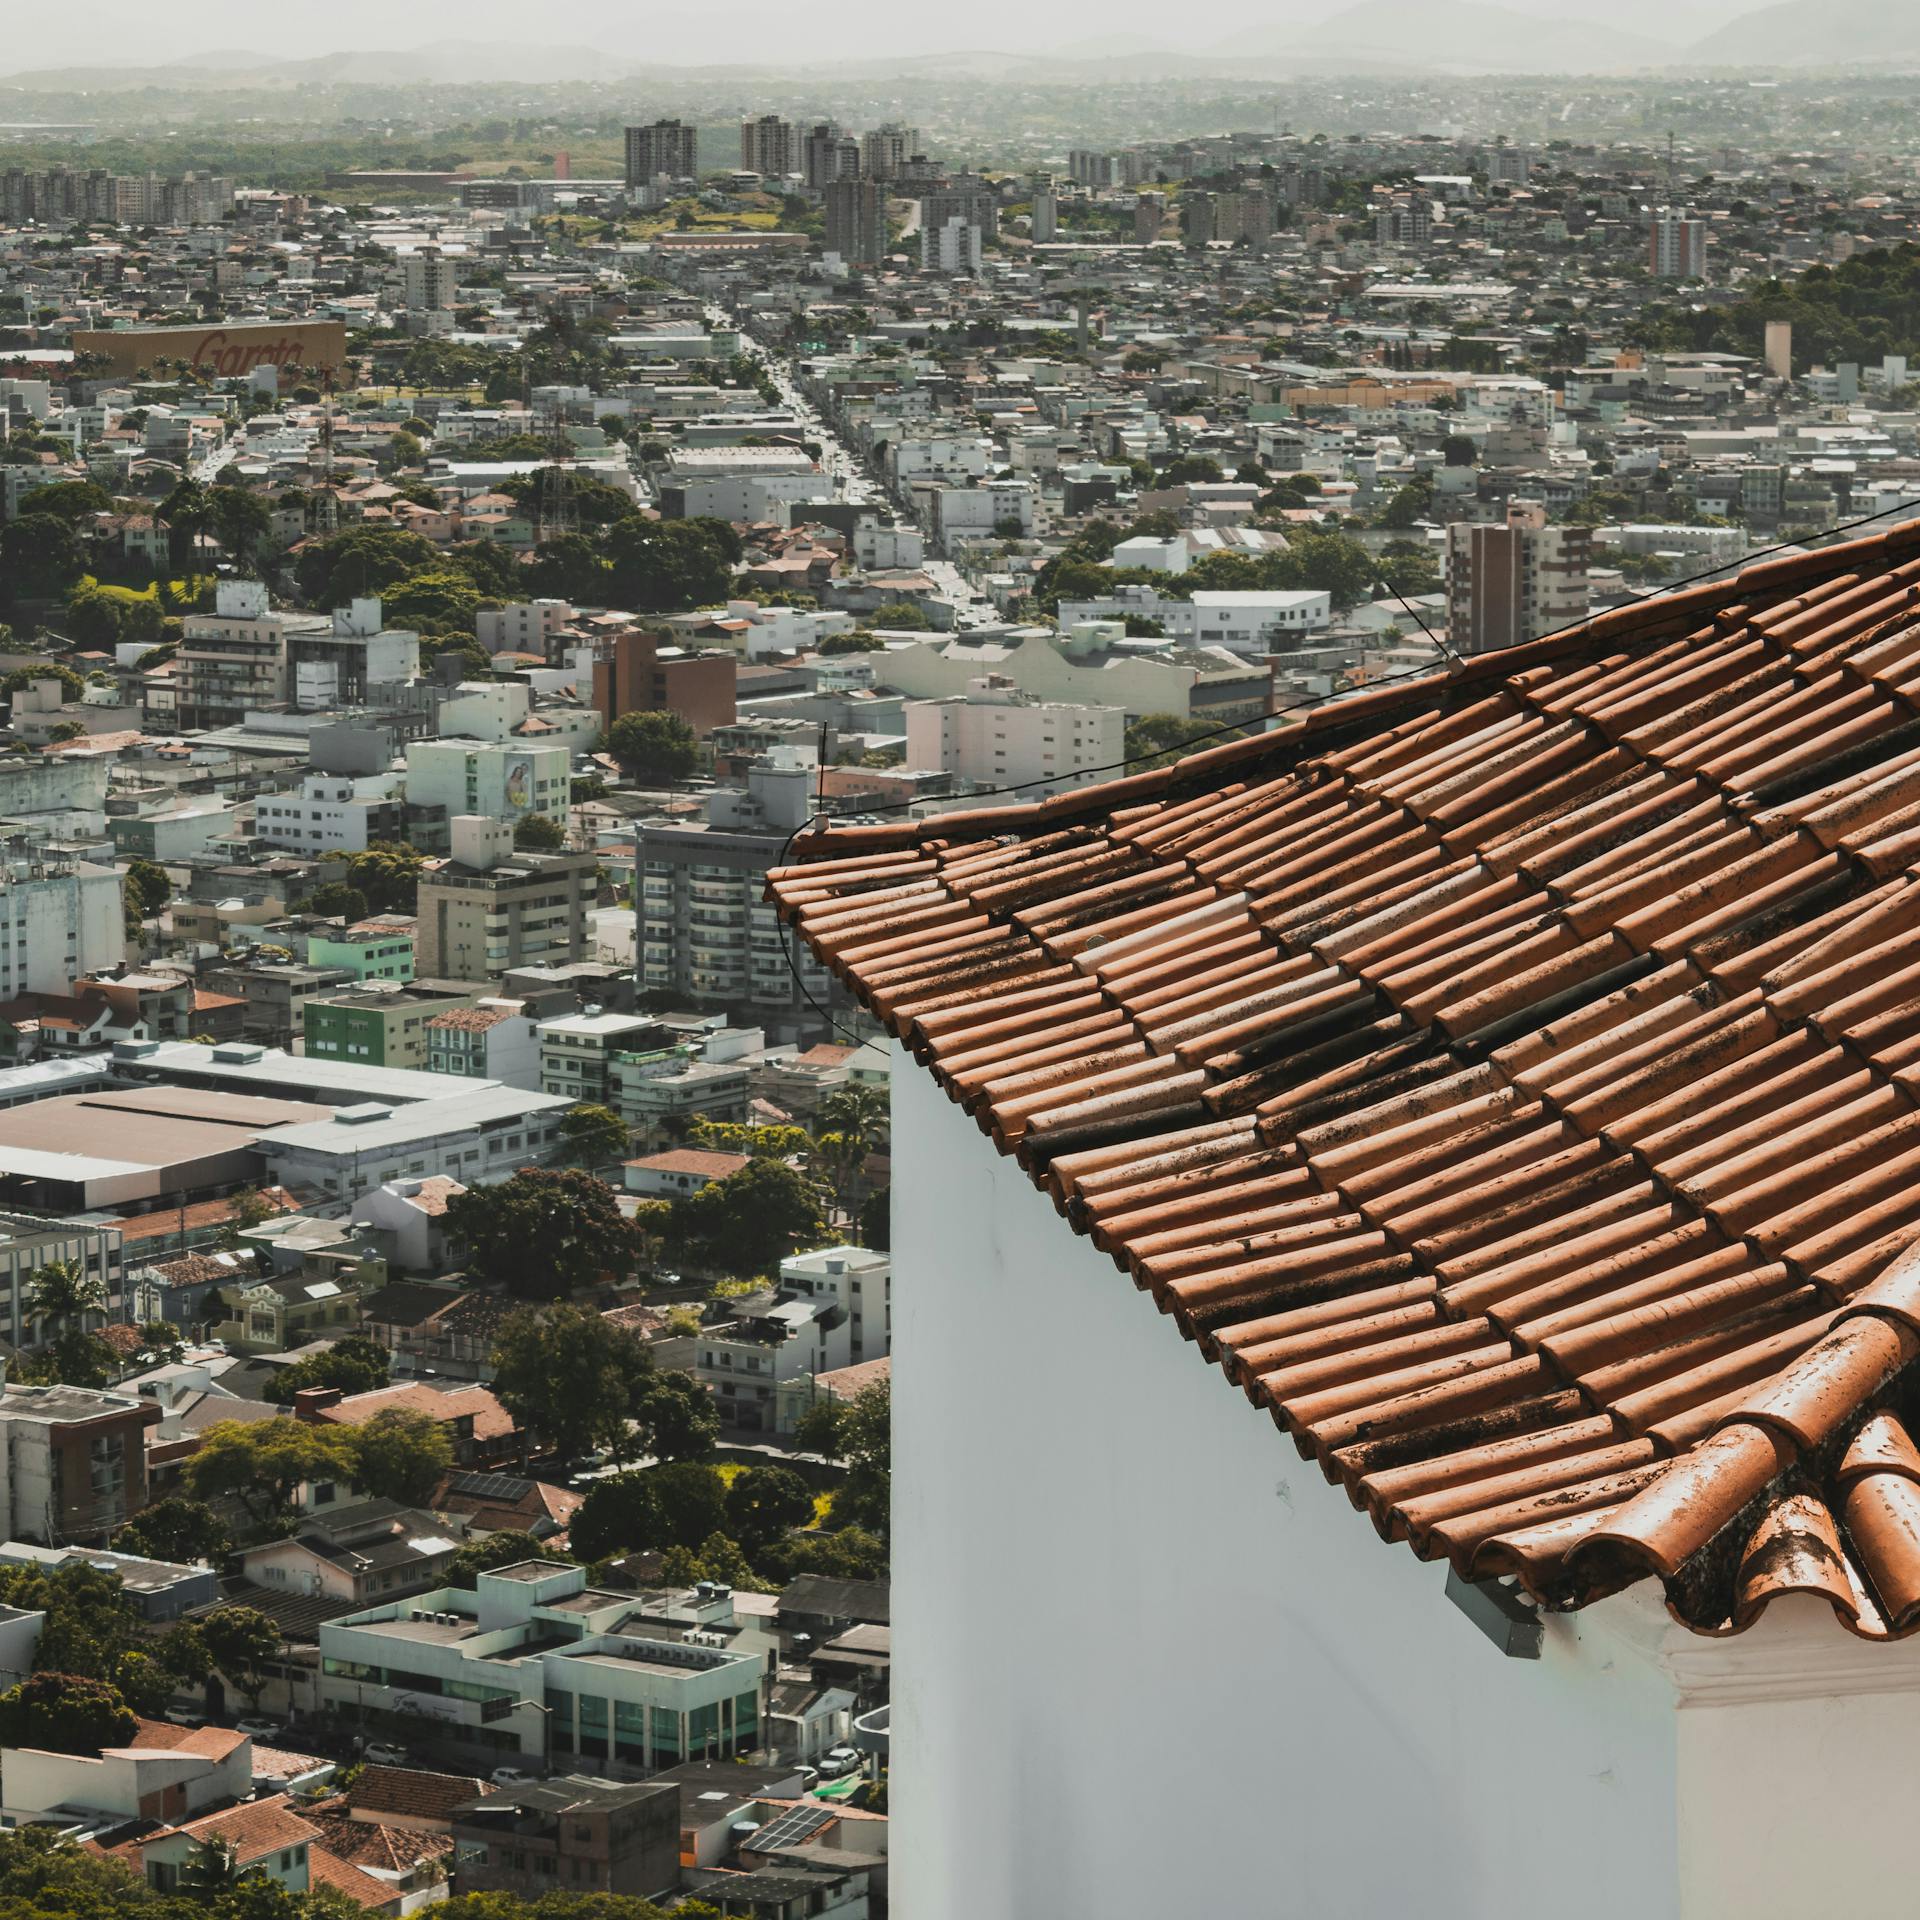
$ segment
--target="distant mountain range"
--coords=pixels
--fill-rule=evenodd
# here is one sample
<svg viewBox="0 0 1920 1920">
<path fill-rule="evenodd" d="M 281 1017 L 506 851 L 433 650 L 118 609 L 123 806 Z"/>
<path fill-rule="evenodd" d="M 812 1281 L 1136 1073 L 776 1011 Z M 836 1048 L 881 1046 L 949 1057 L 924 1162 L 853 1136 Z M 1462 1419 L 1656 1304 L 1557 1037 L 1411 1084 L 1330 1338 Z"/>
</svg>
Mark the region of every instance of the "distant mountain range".
<svg viewBox="0 0 1920 1920">
<path fill-rule="evenodd" d="M 300 57 L 223 46 L 157 63 L 131 58 L 16 72 L 0 83 L 30 91 L 224 90 L 339 85 L 557 84 L 612 79 L 668 67 L 680 78 L 792 74 L 827 65 L 842 75 L 996 79 L 1015 76 L 1092 84 L 1166 76 L 1283 78 L 1304 72 L 1593 73 L 1732 66 L 1826 67 L 1920 59 L 1920 10 L 1903 0 L 1785 0 L 1726 18 L 1737 0 L 1585 0 L 1591 12 L 1569 14 L 1562 0 L 1357 0 L 1324 18 L 1264 23 L 1206 42 L 1166 45 L 1147 32 L 1123 29 L 1020 52 L 985 47 L 847 59 L 810 51 L 805 58 L 751 57 L 750 49 L 770 43 L 757 31 L 739 31 L 731 41 L 750 57 L 727 63 L 674 61 L 654 45 L 623 47 L 617 30 L 601 46 L 475 36 L 394 49 L 371 46 Z M 841 39 L 828 25 L 812 36 L 812 48 Z M 882 33 L 860 33 L 854 43 L 885 44 Z"/>
</svg>

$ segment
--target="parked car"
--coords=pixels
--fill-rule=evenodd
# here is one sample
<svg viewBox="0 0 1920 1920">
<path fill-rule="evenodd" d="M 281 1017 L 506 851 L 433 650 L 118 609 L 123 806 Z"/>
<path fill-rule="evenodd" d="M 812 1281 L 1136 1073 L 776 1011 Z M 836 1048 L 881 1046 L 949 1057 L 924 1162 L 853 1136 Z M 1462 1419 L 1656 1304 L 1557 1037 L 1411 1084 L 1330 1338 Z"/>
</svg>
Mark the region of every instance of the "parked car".
<svg viewBox="0 0 1920 1920">
<path fill-rule="evenodd" d="M 188 1705 L 168 1705 L 165 1710 L 164 1717 L 169 1723 L 179 1726 L 196 1728 L 202 1725 L 205 1716 L 199 1708 Z"/>
<path fill-rule="evenodd" d="M 361 1758 L 369 1765 L 399 1768 L 410 1765 L 408 1749 L 400 1745 L 381 1742 L 370 1742 L 362 1750 Z"/>
<path fill-rule="evenodd" d="M 283 1737 L 285 1730 L 281 1723 L 262 1716 L 249 1716 L 237 1720 L 235 1726 L 236 1730 L 259 1742 L 271 1743 Z"/>
<path fill-rule="evenodd" d="M 861 1770 L 862 1756 L 858 1750 L 842 1746 L 829 1750 L 817 1764 L 820 1777 L 826 1779 L 836 1779 Z"/>
<path fill-rule="evenodd" d="M 523 1770 L 508 1766 L 502 1766 L 494 1770 L 489 1777 L 493 1786 L 506 1789 L 518 1788 L 538 1783 L 535 1776 Z"/>
</svg>

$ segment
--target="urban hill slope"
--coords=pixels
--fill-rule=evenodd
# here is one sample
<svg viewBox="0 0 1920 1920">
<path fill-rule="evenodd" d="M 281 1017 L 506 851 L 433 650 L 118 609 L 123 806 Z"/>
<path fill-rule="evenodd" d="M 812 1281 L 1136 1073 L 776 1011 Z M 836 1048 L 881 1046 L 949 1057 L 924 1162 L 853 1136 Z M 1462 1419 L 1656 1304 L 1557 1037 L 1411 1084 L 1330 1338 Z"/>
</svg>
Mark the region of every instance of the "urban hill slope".
<svg viewBox="0 0 1920 1920">
<path fill-rule="evenodd" d="M 1576 632 L 1322 708 L 1280 731 L 1034 807 L 808 835 L 769 886 L 783 916 L 1238 1389 L 1296 1439 L 1382 1532 L 1477 1579 L 1513 1573 L 1545 1604 L 1574 1607 L 1653 1574 L 1690 1627 L 1736 1631 L 1785 1591 L 1821 1594 L 1853 1632 L 1882 1639 L 1920 1626 L 1920 1263 L 1903 1256 L 1920 1228 L 1920 523 L 1601 616 Z"/>
</svg>

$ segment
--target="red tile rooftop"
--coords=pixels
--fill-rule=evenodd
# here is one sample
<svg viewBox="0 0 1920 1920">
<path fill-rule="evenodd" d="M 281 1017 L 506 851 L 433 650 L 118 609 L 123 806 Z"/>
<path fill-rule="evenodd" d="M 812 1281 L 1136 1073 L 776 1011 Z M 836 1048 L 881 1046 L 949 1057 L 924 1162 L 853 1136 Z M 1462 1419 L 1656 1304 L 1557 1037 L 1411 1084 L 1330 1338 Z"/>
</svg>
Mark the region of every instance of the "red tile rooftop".
<svg viewBox="0 0 1920 1920">
<path fill-rule="evenodd" d="M 1654 1576 L 1680 1620 L 1706 1634 L 1741 1630 L 1782 1592 L 1818 1593 L 1852 1631 L 1878 1640 L 1920 1627 L 1920 571 L 1920 567 L 1920 522 L 1606 613 L 1575 631 L 1328 704 L 1269 733 L 1034 805 L 804 835 L 768 885 L 782 915 L 1056 1203 L 1391 1539 L 1479 1579 L 1512 1574 L 1544 1605 L 1572 1608 Z"/>
</svg>

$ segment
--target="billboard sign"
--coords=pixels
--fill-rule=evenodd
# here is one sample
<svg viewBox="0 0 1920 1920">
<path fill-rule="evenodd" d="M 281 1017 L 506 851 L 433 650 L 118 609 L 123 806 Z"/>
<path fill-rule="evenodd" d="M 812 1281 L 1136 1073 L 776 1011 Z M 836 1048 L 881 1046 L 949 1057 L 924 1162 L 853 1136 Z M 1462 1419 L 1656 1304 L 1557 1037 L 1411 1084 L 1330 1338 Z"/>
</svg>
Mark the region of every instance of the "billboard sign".
<svg viewBox="0 0 1920 1920">
<path fill-rule="evenodd" d="M 528 811 L 533 803 L 533 763 L 531 759 L 516 757 L 507 763 L 505 775 L 505 804 L 510 811 L 520 813 Z"/>
<path fill-rule="evenodd" d="M 209 325 L 74 331 L 70 342 L 75 355 L 102 355 L 114 375 L 149 373 L 158 360 L 180 362 L 216 377 L 242 376 L 268 364 L 287 372 L 309 367 L 338 373 L 346 359 L 346 327 L 341 321 L 266 322 L 243 321 Z"/>
</svg>

